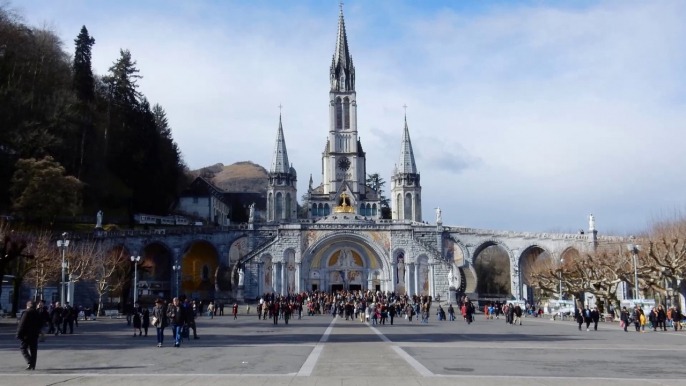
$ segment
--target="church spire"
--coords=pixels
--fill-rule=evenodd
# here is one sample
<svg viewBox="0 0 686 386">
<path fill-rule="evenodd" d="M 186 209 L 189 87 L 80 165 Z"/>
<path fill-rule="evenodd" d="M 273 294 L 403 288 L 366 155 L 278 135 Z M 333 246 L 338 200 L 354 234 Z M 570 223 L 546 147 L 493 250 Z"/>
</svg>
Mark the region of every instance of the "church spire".
<svg viewBox="0 0 686 386">
<path fill-rule="evenodd" d="M 275 173 L 290 173 L 290 164 L 288 158 L 283 130 L 282 126 L 281 113 L 279 116 L 279 125 L 278 129 L 276 142 L 274 151 L 272 161 L 270 172 Z"/>
<path fill-rule="evenodd" d="M 398 169 L 398 173 L 410 173 L 415 174 L 417 173 L 417 169 L 413 152 L 406 115 L 405 116 L 405 122 L 403 135 L 402 140 L 400 158 Z"/>
<path fill-rule="evenodd" d="M 355 90 L 355 71 L 352 58 L 349 51 L 343 13 L 342 3 L 341 2 L 337 35 L 336 46 L 330 69 L 331 90 L 346 92 Z"/>
</svg>

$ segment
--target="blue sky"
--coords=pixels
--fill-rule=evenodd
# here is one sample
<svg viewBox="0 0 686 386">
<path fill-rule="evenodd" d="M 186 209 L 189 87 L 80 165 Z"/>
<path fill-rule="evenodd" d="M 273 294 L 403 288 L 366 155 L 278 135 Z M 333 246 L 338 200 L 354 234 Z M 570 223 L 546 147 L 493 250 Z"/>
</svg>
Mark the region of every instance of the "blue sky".
<svg viewBox="0 0 686 386">
<path fill-rule="evenodd" d="M 685 135 L 686 1 L 608 1 L 604 2 L 496 1 L 374 2 L 348 1 L 344 7 L 350 48 L 356 64 L 359 132 L 368 158 L 367 171 L 380 173 L 388 180 L 399 155 L 404 103 L 408 105 L 408 121 L 422 179 L 425 220 L 433 221 L 433 207 L 441 206 L 445 223 L 475 227 L 530 231 L 575 230 L 587 227 L 587 215 L 594 212 L 600 233 L 628 233 L 643 229 L 652 218 L 684 207 L 686 182 L 683 149 Z M 278 121 L 278 104 L 283 104 L 284 129 L 290 158 L 299 173 L 299 193 L 304 193 L 310 173 L 321 182 L 320 159 L 327 132 L 328 70 L 333 52 L 339 3 L 332 1 L 267 2 L 193 1 L 85 1 L 24 0 L 14 2 L 32 25 L 48 24 L 62 37 L 69 52 L 83 23 L 96 39 L 93 55 L 95 70 L 104 75 L 121 48 L 130 48 L 143 76 L 139 87 L 153 103 L 160 103 L 168 112 L 175 136 L 190 167 L 250 160 L 269 167 Z"/>
</svg>

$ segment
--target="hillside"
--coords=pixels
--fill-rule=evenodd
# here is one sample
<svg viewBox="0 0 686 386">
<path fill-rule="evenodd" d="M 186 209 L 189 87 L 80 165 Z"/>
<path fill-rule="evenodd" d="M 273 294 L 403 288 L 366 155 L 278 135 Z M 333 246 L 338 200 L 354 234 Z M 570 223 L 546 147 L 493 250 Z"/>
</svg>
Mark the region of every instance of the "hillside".
<svg viewBox="0 0 686 386">
<path fill-rule="evenodd" d="M 196 176 L 203 176 L 208 179 L 216 186 L 228 192 L 254 192 L 266 195 L 267 188 L 268 174 L 267 170 L 259 165 L 249 161 L 244 161 L 225 166 L 220 163 L 202 168 L 192 172 Z"/>
</svg>

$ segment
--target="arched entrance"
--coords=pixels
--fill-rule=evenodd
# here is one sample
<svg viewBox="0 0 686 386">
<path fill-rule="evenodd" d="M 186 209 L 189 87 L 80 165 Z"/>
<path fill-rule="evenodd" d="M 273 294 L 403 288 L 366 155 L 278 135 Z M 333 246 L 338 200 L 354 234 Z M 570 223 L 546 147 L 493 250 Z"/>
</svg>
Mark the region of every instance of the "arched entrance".
<svg viewBox="0 0 686 386">
<path fill-rule="evenodd" d="M 215 292 L 215 273 L 219 264 L 218 254 L 213 245 L 205 241 L 197 241 L 192 243 L 186 252 L 183 256 L 181 264 L 181 292 L 191 299 L 213 299 Z"/>
<path fill-rule="evenodd" d="M 522 299 L 527 301 L 532 305 L 542 297 L 541 290 L 532 286 L 530 274 L 535 270 L 537 265 L 541 264 L 543 261 L 551 259 L 550 253 L 541 247 L 536 245 L 524 249 L 519 260 L 519 281 L 521 288 Z"/>
<path fill-rule="evenodd" d="M 482 244 L 475 252 L 474 263 L 473 262 L 476 275 L 476 290 L 478 298 L 480 302 L 502 302 L 513 297 L 512 296 L 510 266 L 510 257 L 509 253 L 505 248 L 495 242 Z"/>
<path fill-rule="evenodd" d="M 142 260 L 139 267 L 139 281 L 138 285 L 139 293 L 139 300 L 144 304 L 154 304 L 155 298 L 161 298 L 170 299 L 172 296 L 172 274 L 171 263 L 172 255 L 170 250 L 160 242 L 155 242 L 144 247 L 142 255 Z"/>
<path fill-rule="evenodd" d="M 304 290 L 334 291 L 339 290 L 378 290 L 382 291 L 391 290 L 394 285 L 388 263 L 384 257 L 383 249 L 372 241 L 360 235 L 352 234 L 336 234 L 323 237 L 309 247 L 303 256 L 302 271 Z"/>
</svg>

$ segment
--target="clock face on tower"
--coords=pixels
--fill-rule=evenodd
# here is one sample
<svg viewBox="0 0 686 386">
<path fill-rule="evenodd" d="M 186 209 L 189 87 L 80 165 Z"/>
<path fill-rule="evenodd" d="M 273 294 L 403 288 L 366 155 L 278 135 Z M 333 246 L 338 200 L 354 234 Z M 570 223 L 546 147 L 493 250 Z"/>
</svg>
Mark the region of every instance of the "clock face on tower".
<svg viewBox="0 0 686 386">
<path fill-rule="evenodd" d="M 351 163 L 348 158 L 343 158 L 338 161 L 338 168 L 343 171 L 347 171 L 350 168 L 351 164 Z"/>
</svg>

